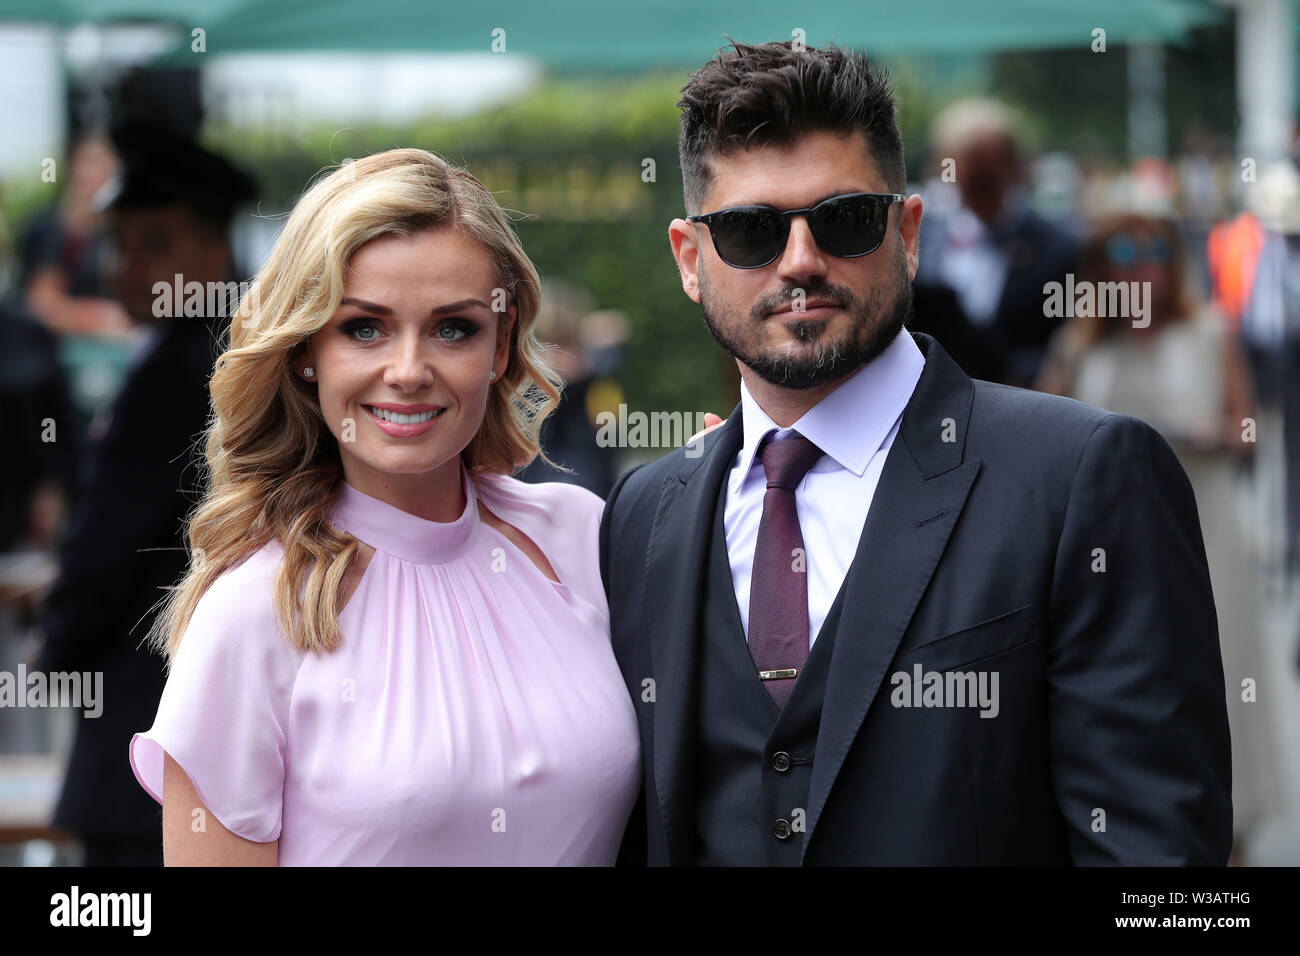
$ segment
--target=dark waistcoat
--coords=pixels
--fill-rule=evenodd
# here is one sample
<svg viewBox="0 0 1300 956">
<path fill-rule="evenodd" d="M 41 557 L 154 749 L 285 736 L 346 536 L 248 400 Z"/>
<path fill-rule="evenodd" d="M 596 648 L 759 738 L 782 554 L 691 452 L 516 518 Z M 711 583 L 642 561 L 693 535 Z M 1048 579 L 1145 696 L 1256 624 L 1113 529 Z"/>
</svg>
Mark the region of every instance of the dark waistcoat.
<svg viewBox="0 0 1300 956">
<path fill-rule="evenodd" d="M 729 565 L 723 520 L 726 486 L 725 479 L 715 506 L 698 648 L 699 675 L 697 792 L 695 802 L 696 840 L 695 865 L 799 865 L 806 831 L 806 809 L 827 673 L 844 595 L 841 587 L 783 710 L 777 707 L 756 673 L 738 611 Z"/>
</svg>

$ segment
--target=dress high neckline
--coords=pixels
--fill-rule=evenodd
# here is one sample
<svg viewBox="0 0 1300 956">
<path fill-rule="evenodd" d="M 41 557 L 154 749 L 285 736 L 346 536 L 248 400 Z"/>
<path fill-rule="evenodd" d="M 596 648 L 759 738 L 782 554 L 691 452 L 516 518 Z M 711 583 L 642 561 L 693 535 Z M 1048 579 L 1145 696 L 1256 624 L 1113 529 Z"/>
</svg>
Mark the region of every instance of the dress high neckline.
<svg viewBox="0 0 1300 956">
<path fill-rule="evenodd" d="M 440 522 L 424 519 L 360 491 L 344 481 L 331 512 L 331 523 L 379 551 L 416 564 L 440 564 L 452 561 L 465 553 L 480 523 L 474 486 L 462 463 L 460 471 L 466 502 L 464 512 L 453 522 Z"/>
</svg>

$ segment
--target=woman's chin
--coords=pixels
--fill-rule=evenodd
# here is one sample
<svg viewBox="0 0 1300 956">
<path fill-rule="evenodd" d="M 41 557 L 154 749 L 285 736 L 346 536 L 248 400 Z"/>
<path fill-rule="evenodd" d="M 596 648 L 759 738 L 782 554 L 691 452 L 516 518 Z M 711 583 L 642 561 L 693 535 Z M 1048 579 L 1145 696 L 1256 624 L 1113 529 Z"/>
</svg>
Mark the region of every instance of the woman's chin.
<svg viewBox="0 0 1300 956">
<path fill-rule="evenodd" d="M 373 472 L 390 475 L 402 475 L 425 474 L 436 470 L 459 456 L 459 452 L 431 453 L 425 450 L 390 450 L 360 459 L 360 465 Z"/>
</svg>

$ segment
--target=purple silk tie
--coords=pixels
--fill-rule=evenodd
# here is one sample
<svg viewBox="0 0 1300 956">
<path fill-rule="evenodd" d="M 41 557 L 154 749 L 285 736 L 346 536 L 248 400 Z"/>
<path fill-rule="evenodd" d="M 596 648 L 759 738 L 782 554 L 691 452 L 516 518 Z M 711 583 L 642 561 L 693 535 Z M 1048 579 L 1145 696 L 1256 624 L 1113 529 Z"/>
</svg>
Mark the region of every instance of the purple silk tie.
<svg viewBox="0 0 1300 956">
<path fill-rule="evenodd" d="M 748 636 L 751 656 L 767 691 L 779 707 L 783 707 L 809 654 L 807 563 L 795 500 L 795 488 L 823 453 L 814 443 L 795 432 L 782 441 L 766 440 L 758 451 L 768 480 L 756 543 L 751 579 Z"/>
</svg>

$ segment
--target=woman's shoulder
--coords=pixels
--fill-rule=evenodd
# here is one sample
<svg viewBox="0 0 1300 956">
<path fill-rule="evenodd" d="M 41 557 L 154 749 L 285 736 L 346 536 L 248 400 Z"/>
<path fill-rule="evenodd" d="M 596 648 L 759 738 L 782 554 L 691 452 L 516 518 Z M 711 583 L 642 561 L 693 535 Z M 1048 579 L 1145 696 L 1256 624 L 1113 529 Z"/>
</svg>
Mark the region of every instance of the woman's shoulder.
<svg viewBox="0 0 1300 956">
<path fill-rule="evenodd" d="M 528 483 L 507 475 L 482 475 L 480 479 L 480 492 L 491 510 L 492 502 L 533 512 L 540 516 L 549 516 L 550 521 L 562 527 L 572 527 L 575 521 L 590 521 L 593 517 L 598 521 L 604 507 L 604 500 L 583 486 L 562 482 Z"/>
<path fill-rule="evenodd" d="M 232 613 L 256 613 L 264 611 L 270 600 L 275 575 L 283 554 L 283 548 L 277 540 L 273 539 L 260 547 L 245 554 L 218 575 L 209 586 L 200 600 L 224 606 Z"/>
<path fill-rule="evenodd" d="M 206 645 L 209 651 L 217 651 L 220 646 L 236 642 L 244 654 L 250 652 L 259 657 L 269 654 L 293 656 L 294 652 L 277 618 L 275 594 L 275 577 L 283 555 L 283 548 L 278 541 L 273 540 L 241 557 L 238 562 L 223 571 L 211 582 L 198 601 L 180 645 L 182 650 L 189 644 L 193 650 L 196 644 Z"/>
<path fill-rule="evenodd" d="M 169 755 L 189 776 L 206 808 L 231 832 L 253 842 L 267 842 L 279 838 L 290 708 L 305 654 L 292 649 L 275 620 L 273 582 L 281 548 L 275 543 L 254 550 L 215 578 L 197 602 L 172 661 L 152 728 L 131 738 L 130 759 L 137 778 L 155 800 L 163 802 L 164 754 Z"/>
</svg>

